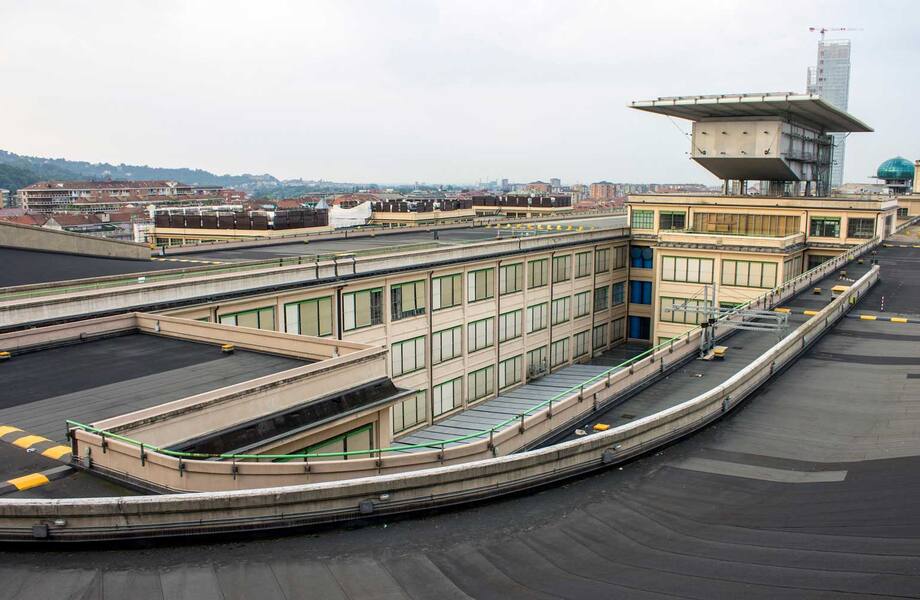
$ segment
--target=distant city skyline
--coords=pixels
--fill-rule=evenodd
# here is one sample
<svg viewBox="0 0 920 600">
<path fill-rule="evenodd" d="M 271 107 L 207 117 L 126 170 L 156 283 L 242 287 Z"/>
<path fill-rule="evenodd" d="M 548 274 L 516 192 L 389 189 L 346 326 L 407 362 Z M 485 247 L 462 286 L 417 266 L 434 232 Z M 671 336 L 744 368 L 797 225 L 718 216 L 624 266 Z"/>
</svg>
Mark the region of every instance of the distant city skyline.
<svg viewBox="0 0 920 600">
<path fill-rule="evenodd" d="M 105 162 L 200 168 L 217 173 L 269 173 L 281 179 L 317 179 L 352 182 L 470 184 L 482 180 L 593 182 L 602 181 L 716 184 L 714 178 L 687 158 L 689 122 L 657 119 L 626 109 L 630 101 L 668 95 L 749 91 L 802 91 L 801 72 L 813 62 L 817 37 L 807 27 L 856 27 L 862 31 L 834 35 L 853 39 L 850 112 L 875 128 L 875 133 L 849 137 L 844 181 L 868 181 L 881 161 L 896 155 L 920 159 L 920 139 L 912 127 L 918 84 L 903 67 L 920 63 L 919 4 L 908 1 L 859 2 L 695 3 L 692 12 L 676 1 L 650 8 L 635 3 L 541 2 L 511 5 L 483 2 L 277 2 L 260 5 L 210 2 L 116 3 L 27 2 L 14 0 L 0 4 L 0 21 L 17 24 L 6 31 L 0 61 L 5 93 L 0 103 L 2 147 L 15 153 Z"/>
</svg>

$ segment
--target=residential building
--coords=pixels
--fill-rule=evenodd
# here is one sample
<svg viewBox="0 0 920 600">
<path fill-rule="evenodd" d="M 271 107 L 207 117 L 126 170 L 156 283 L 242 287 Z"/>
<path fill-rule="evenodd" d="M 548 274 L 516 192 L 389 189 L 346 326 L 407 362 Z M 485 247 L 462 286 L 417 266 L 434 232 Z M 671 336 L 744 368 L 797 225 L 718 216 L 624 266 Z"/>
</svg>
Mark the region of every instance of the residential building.
<svg viewBox="0 0 920 600">
<path fill-rule="evenodd" d="M 596 201 L 602 201 L 606 202 L 615 200 L 617 196 L 617 187 L 615 184 L 605 181 L 593 183 L 590 186 L 590 198 Z"/>
<path fill-rule="evenodd" d="M 541 181 L 535 181 L 527 184 L 526 189 L 531 192 L 542 194 L 550 194 L 553 190 L 553 186 L 549 183 Z"/>
<path fill-rule="evenodd" d="M 225 203 L 245 200 L 245 193 L 216 186 L 196 186 L 173 181 L 154 180 L 150 181 L 47 181 L 36 183 L 20 189 L 17 193 L 19 206 L 28 210 L 44 213 L 59 212 L 82 212 L 87 213 L 116 212 L 128 205 L 185 205 L 191 203 Z"/>
</svg>

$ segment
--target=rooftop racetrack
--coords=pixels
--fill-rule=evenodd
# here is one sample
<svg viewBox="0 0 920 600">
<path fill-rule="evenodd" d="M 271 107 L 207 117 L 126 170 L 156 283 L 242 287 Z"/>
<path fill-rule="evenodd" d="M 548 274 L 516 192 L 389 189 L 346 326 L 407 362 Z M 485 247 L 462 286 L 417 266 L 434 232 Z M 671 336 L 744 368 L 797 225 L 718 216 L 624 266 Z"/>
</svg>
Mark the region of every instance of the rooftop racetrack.
<svg viewBox="0 0 920 600">
<path fill-rule="evenodd" d="M 618 468 L 544 490 L 470 508 L 392 522 L 372 522 L 363 527 L 240 542 L 160 548 L 0 554 L 0 599 L 15 598 L 281 598 L 845 598 L 916 597 L 920 588 L 920 516 L 915 499 L 920 496 L 920 375 L 920 325 L 846 318 L 785 372 L 726 418 L 682 442 Z M 920 250 L 879 249 L 884 275 L 875 291 L 920 313 L 920 298 L 901 297 L 898 289 L 909 289 L 920 280 Z M 892 358 L 887 365 L 861 360 L 865 356 Z M 826 354 L 850 356 L 850 361 L 824 360 Z M 877 308 L 859 304 L 854 312 Z"/>
</svg>

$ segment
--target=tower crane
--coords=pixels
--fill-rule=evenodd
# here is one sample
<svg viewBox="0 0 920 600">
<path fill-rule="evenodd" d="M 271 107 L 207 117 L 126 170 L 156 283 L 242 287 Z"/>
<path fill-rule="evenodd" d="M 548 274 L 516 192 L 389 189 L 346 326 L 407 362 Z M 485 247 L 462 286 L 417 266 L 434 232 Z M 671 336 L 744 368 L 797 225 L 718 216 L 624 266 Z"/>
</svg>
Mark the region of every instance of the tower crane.
<svg viewBox="0 0 920 600">
<path fill-rule="evenodd" d="M 809 32 L 818 32 L 820 35 L 820 40 L 824 42 L 826 32 L 847 31 L 862 31 L 862 28 L 855 28 L 841 27 L 837 28 L 825 27 L 809 27 Z"/>
</svg>

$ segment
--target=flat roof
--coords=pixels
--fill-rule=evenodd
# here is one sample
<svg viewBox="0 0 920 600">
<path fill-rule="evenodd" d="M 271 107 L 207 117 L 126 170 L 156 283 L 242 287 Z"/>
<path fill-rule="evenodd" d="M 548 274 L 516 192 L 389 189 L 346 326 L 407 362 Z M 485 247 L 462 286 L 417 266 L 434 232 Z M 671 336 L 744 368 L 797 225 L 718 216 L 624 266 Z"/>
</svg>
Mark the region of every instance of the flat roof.
<svg viewBox="0 0 920 600">
<path fill-rule="evenodd" d="M 232 355 L 223 355 L 218 345 L 183 340 L 135 332 L 19 354 L 1 366 L 3 384 L 0 388 L 0 424 L 12 425 L 34 434 L 65 442 L 65 420 L 70 419 L 87 424 L 301 366 L 309 361 L 237 349 Z"/>
<path fill-rule="evenodd" d="M 168 261 L 155 261 L 109 258 L 0 247 L 0 263 L 3 267 L 0 271 L 0 288 L 106 276 L 185 268 L 199 265 Z"/>
<path fill-rule="evenodd" d="M 301 240 L 292 243 L 259 246 L 255 245 L 236 249 L 220 249 L 219 247 L 169 256 L 221 261 L 262 260 L 292 256 L 305 256 L 341 253 L 382 252 L 389 248 L 396 249 L 408 246 L 452 246 L 491 241 L 510 237 L 521 233 L 481 227 L 467 227 L 463 228 L 437 230 L 437 239 L 433 238 L 435 231 L 416 230 L 372 236 L 355 232 L 355 237 L 305 242 Z M 612 215 L 607 217 L 562 218 L 557 220 L 536 222 L 545 225 L 581 226 L 600 228 L 626 227 L 626 215 Z M 544 230 L 532 230 L 531 233 L 545 235 L 557 232 Z"/>
<path fill-rule="evenodd" d="M 388 249 L 452 246 L 496 240 L 498 235 L 503 239 L 520 233 L 481 227 L 465 227 L 437 230 L 438 238 L 434 239 L 434 233 L 421 227 L 412 230 L 376 235 L 360 231 L 348 232 L 355 237 L 316 240 L 301 238 L 286 244 L 269 243 L 272 240 L 259 240 L 266 243 L 223 249 L 217 245 L 156 258 L 149 261 L 108 258 L 0 247 L 0 287 L 22 286 L 118 275 L 138 275 L 155 271 L 177 270 L 210 266 L 219 267 L 219 263 L 230 263 L 259 260 L 268 260 L 293 256 L 315 256 L 342 253 L 383 253 Z M 584 226 L 588 228 L 613 228 L 626 226 L 625 215 L 612 215 L 608 217 L 565 218 L 551 221 L 540 221 L 541 224 Z M 544 230 L 534 230 L 530 233 L 545 235 L 557 232 Z"/>
<path fill-rule="evenodd" d="M 839 109 L 815 94 L 781 93 L 738 94 L 662 97 L 655 100 L 634 101 L 629 104 L 630 108 L 696 121 L 717 118 L 763 117 L 782 117 L 811 123 L 828 132 L 872 132 L 872 128 L 848 113 Z"/>
</svg>

